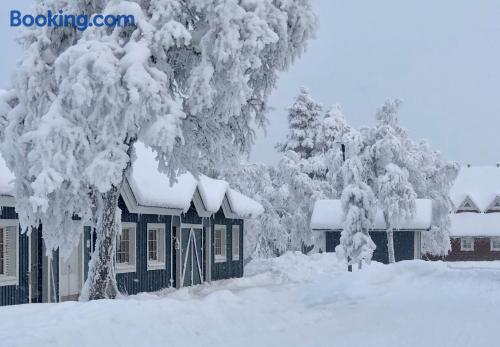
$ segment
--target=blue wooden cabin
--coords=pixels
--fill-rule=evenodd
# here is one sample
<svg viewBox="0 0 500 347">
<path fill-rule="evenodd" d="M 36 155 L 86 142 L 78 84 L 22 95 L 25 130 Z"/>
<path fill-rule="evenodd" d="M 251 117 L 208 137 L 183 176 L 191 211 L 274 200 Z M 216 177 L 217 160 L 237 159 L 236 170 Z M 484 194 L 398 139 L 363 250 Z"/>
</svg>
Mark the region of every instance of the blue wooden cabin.
<svg viewBox="0 0 500 347">
<path fill-rule="evenodd" d="M 416 204 L 416 214 L 412 220 L 403 222 L 394 231 L 394 248 L 396 261 L 416 259 L 421 259 L 421 237 L 423 232 L 428 232 L 431 226 L 432 214 L 432 201 L 425 199 L 417 199 Z M 335 248 L 340 244 L 340 239 L 343 228 L 343 218 L 341 204 L 340 200 L 318 200 L 315 204 L 311 220 L 311 228 L 317 240 L 317 245 L 320 251 L 327 252 L 335 252 Z M 375 243 L 376 247 L 371 260 L 387 264 L 388 262 L 387 235 L 385 229 L 385 223 L 383 217 L 382 212 L 378 211 L 372 228 L 369 232 L 371 239 Z"/>
<path fill-rule="evenodd" d="M 166 288 L 180 288 L 221 279 L 243 276 L 243 243 L 244 219 L 253 217 L 262 212 L 262 205 L 229 188 L 226 182 L 202 176 L 198 179 L 189 174 L 182 175 L 176 184 L 170 186 L 167 177 L 157 172 L 149 172 L 154 156 L 141 146 L 139 158 L 134 164 L 134 170 L 124 184 L 119 202 L 122 222 L 122 233 L 117 237 L 116 268 L 119 291 L 125 294 L 156 291 Z M 60 258 L 57 251 L 47 258 L 40 230 L 34 230 L 29 237 L 20 233 L 13 196 L 0 195 L 0 203 L 2 207 L 0 218 L 0 248 L 0 267 L 5 270 L 0 273 L 0 306 L 36 302 L 57 302 L 77 299 L 88 272 L 88 265 L 94 246 L 95 235 L 90 226 L 84 227 L 80 241 L 67 260 Z"/>
</svg>

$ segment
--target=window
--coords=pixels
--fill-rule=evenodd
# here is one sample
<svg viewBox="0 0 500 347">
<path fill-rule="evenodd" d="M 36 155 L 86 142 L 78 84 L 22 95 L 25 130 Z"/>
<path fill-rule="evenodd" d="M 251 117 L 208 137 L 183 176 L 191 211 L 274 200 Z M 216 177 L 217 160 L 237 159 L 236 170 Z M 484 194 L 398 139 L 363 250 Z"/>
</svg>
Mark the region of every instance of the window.
<svg viewBox="0 0 500 347">
<path fill-rule="evenodd" d="M 493 237 L 495 238 L 491 238 L 490 243 L 490 250 L 493 251 L 500 251 L 500 237 Z"/>
<path fill-rule="evenodd" d="M 213 228 L 215 228 L 214 235 L 214 250 L 215 262 L 225 262 L 226 260 L 226 227 L 222 225 L 217 225 Z"/>
<path fill-rule="evenodd" d="M 9 285 L 18 285 L 18 279 L 18 232 L 17 221 L 13 221 L 7 225 L 0 225 L 0 286 Z"/>
<path fill-rule="evenodd" d="M 240 229 L 239 225 L 233 225 L 232 228 L 232 257 L 233 261 L 235 261 L 239 260 L 240 254 Z"/>
<path fill-rule="evenodd" d="M 117 248 L 116 253 L 116 261 L 117 273 L 131 272 L 135 272 L 135 258 L 136 228 L 134 223 L 122 223 L 122 230 L 121 234 L 117 236 L 116 245 Z"/>
<path fill-rule="evenodd" d="M 165 228 L 164 224 L 147 224 L 147 252 L 148 270 L 161 269 L 165 268 Z"/>
<path fill-rule="evenodd" d="M 461 250 L 464 251 L 473 251 L 474 249 L 474 239 L 472 238 L 461 238 Z"/>
</svg>

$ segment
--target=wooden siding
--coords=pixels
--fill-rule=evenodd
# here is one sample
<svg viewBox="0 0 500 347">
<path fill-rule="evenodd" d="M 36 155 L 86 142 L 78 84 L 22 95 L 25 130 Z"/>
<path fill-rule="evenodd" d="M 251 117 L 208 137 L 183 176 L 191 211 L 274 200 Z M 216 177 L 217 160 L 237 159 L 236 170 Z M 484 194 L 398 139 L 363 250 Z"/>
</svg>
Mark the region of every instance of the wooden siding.
<svg viewBox="0 0 500 347">
<path fill-rule="evenodd" d="M 461 238 L 451 238 L 451 251 L 448 256 L 445 257 L 444 260 L 449 261 L 485 261 L 500 260 L 500 251 L 492 251 L 490 247 L 490 237 L 474 237 L 474 251 L 461 251 Z"/>
<path fill-rule="evenodd" d="M 415 251 L 414 247 L 415 237 L 415 232 L 409 231 L 394 231 L 394 245 L 396 261 L 407 260 L 415 259 Z M 371 231 L 370 236 L 375 244 L 376 248 L 373 254 L 372 260 L 387 264 L 388 262 L 387 236 L 384 231 Z M 341 231 L 326 231 L 326 252 L 334 252 L 336 246 L 340 244 L 340 239 Z"/>
<path fill-rule="evenodd" d="M 243 277 L 243 240 L 244 224 L 242 219 L 226 219 L 221 209 L 211 218 L 212 224 L 211 232 L 212 234 L 212 252 L 211 250 L 212 258 L 212 280 L 216 280 Z M 226 261 L 216 263 L 214 253 L 214 228 L 215 224 L 220 225 L 226 225 Z M 233 261 L 232 256 L 232 237 L 231 226 L 234 225 L 240 225 L 240 255 L 239 260 Z"/>
<path fill-rule="evenodd" d="M 0 286 L 0 306 L 28 303 L 29 301 L 29 238 L 23 233 L 19 233 L 19 251 L 17 255 L 19 260 L 18 272 L 19 280 L 19 285 Z M 0 207 L 0 219 L 19 219 L 13 207 Z"/>
<path fill-rule="evenodd" d="M 157 291 L 171 286 L 175 286 L 175 277 L 173 273 L 171 275 L 171 254 L 174 259 L 176 254 L 172 254 L 172 239 L 170 235 L 172 216 L 161 215 L 137 214 L 129 213 L 120 197 L 119 206 L 122 211 L 122 222 L 127 222 L 136 223 L 136 271 L 129 273 L 121 273 L 117 274 L 117 281 L 120 292 L 128 294 L 136 294 L 140 292 L 148 292 Z M 165 225 L 165 257 L 166 269 L 147 270 L 147 223 L 160 223 Z M 173 283 L 170 282 L 172 277 Z"/>
</svg>

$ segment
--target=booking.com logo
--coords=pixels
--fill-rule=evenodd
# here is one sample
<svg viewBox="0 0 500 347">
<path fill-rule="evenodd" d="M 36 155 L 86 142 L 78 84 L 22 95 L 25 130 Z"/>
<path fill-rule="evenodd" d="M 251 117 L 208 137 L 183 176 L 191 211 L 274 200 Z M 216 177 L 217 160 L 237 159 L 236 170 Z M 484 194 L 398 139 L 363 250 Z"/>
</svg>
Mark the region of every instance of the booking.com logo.
<svg viewBox="0 0 500 347">
<path fill-rule="evenodd" d="M 84 14 L 80 14 L 76 15 L 72 14 L 66 14 L 60 9 L 56 14 L 49 10 L 46 15 L 44 14 L 39 14 L 35 15 L 27 14 L 23 15 L 20 10 L 10 10 L 10 27 L 18 27 L 22 26 L 27 27 L 35 26 L 40 27 L 73 27 L 80 31 L 83 31 L 92 26 L 101 27 L 135 26 L 135 17 L 132 15 L 111 15 L 95 14 L 91 16 Z"/>
</svg>

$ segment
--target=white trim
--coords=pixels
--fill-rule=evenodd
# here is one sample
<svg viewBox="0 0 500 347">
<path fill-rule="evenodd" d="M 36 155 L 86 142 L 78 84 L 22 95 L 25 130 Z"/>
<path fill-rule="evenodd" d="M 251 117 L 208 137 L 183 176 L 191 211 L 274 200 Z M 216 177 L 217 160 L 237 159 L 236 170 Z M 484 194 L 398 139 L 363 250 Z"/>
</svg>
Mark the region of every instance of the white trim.
<svg viewBox="0 0 500 347">
<path fill-rule="evenodd" d="M 15 227 L 15 238 L 16 242 L 15 257 L 16 265 L 15 276 L 7 275 L 0 275 L 0 286 L 9 286 L 14 285 L 19 286 L 19 221 L 16 219 L 0 219 L 0 227 Z"/>
<path fill-rule="evenodd" d="M 421 251 L 421 232 L 419 231 L 415 231 L 414 234 L 414 259 L 421 259 L 422 252 Z"/>
<path fill-rule="evenodd" d="M 223 224 L 215 224 L 214 227 L 214 261 L 215 263 L 219 263 L 226 262 L 227 260 L 227 226 Z M 216 254 L 215 241 L 216 243 L 216 233 L 219 229 L 220 230 L 224 232 L 224 237 L 223 239 L 221 234 L 221 250 L 222 254 Z"/>
<path fill-rule="evenodd" d="M 232 260 L 235 261 L 239 261 L 240 259 L 240 246 L 241 230 L 240 225 L 236 224 L 235 224 L 231 226 L 231 248 Z M 234 238 L 235 234 L 236 234 L 238 238 L 237 249 L 238 253 L 235 253 L 235 247 Z"/>
<path fill-rule="evenodd" d="M 474 251 L 474 238 L 472 237 L 461 237 L 460 240 L 460 250 L 463 251 Z M 466 240 L 470 240 L 471 242 L 471 248 L 465 247 L 463 241 L 465 241 Z"/>
<path fill-rule="evenodd" d="M 166 223 L 147 223 L 146 234 L 146 249 L 147 269 L 148 271 L 153 270 L 162 270 L 166 269 L 166 245 L 167 247 L 166 238 Z M 163 249 L 159 248 L 160 242 L 157 238 L 157 255 L 158 259 L 163 258 L 163 261 L 159 260 L 155 261 L 149 261 L 149 233 L 150 229 L 157 229 L 155 230 L 162 229 L 163 231 Z M 163 255 L 159 254 L 162 249 L 163 251 Z M 156 238 L 160 237 L 159 233 Z"/>
<path fill-rule="evenodd" d="M 129 264 L 119 263 L 116 262 L 116 252 L 115 253 L 115 266 L 117 274 L 122 273 L 127 273 L 136 272 L 137 260 L 137 223 L 127 222 L 121 222 L 121 229 L 128 228 L 134 228 L 133 237 L 133 247 L 135 247 L 134 251 L 134 255 L 133 264 Z M 131 250 L 131 239 L 129 239 L 129 260 L 130 262 Z M 116 244 L 116 251 L 119 249 Z"/>
<path fill-rule="evenodd" d="M 494 241 L 495 239 L 499 241 L 500 241 L 500 237 L 491 237 L 490 240 L 490 251 L 500 251 L 500 247 L 494 247 Z"/>
<path fill-rule="evenodd" d="M 127 208 L 130 213 L 143 214 L 169 215 L 179 215 L 183 212 L 182 209 L 176 208 L 172 208 L 149 206 L 143 206 L 138 203 L 127 179 L 126 179 L 122 187 L 121 191 L 121 195 L 125 204 Z"/>
</svg>

